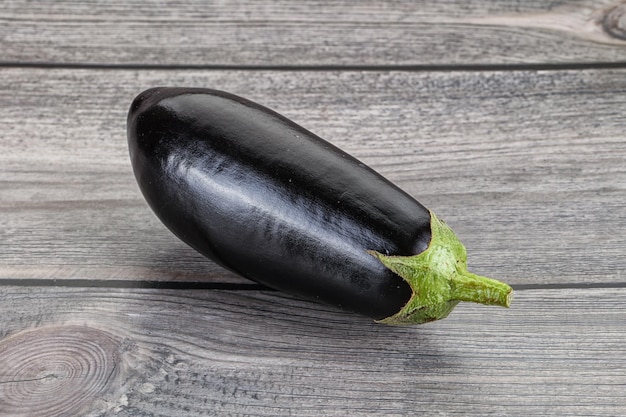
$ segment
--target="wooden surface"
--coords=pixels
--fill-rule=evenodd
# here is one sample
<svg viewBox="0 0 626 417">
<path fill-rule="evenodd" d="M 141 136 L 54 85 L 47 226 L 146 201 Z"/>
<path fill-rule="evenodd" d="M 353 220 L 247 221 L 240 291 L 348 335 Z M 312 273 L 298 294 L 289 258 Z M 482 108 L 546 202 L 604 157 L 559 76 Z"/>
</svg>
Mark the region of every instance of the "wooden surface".
<svg viewBox="0 0 626 417">
<path fill-rule="evenodd" d="M 586 1 L 450 1 L 440 2 L 241 2 L 168 4 L 140 2 L 4 2 L 0 14 L 0 295 L 0 416 L 112 416 L 287 415 L 316 416 L 426 415 L 613 416 L 626 414 L 626 290 L 626 3 Z M 513 283 L 517 294 L 510 310 L 462 304 L 444 321 L 413 328 L 388 328 L 359 317 L 266 290 L 213 265 L 177 240 L 158 221 L 139 194 L 128 160 L 125 132 L 126 111 L 135 94 L 154 85 L 205 86 L 240 94 L 273 108 L 366 162 L 447 220 L 467 246 L 471 270 Z"/>
</svg>

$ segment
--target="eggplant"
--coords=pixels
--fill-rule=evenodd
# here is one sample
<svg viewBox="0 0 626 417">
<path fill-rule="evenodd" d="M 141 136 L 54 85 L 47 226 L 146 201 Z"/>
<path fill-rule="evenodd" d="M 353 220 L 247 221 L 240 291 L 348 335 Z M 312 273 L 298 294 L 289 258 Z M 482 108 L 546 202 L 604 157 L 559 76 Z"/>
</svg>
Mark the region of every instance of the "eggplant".
<svg viewBox="0 0 626 417">
<path fill-rule="evenodd" d="M 466 268 L 466 251 L 449 227 L 415 199 L 360 161 L 276 112 L 243 98 L 221 91 L 197 88 L 157 87 L 144 91 L 135 98 L 129 110 L 127 125 L 129 152 L 134 174 L 145 199 L 156 215 L 177 237 L 214 262 L 248 279 L 295 296 L 323 302 L 393 325 L 424 323 L 446 317 L 461 300 L 508 307 L 511 300 L 512 288 L 501 282 L 469 273 Z"/>
</svg>

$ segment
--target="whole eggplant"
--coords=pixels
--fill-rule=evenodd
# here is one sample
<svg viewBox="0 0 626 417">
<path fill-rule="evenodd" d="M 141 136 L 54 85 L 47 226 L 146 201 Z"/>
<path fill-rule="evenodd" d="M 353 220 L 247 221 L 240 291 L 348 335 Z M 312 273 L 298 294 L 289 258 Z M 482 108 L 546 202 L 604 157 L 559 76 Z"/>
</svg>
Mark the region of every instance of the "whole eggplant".
<svg viewBox="0 0 626 417">
<path fill-rule="evenodd" d="M 367 166 L 321 138 L 275 112 L 243 98 L 220 91 L 196 88 L 157 87 L 144 91 L 132 102 L 128 117 L 128 142 L 134 174 L 145 199 L 162 222 L 179 238 L 210 259 L 242 276 L 272 288 L 310 299 L 319 300 L 391 324 L 421 323 L 445 317 L 460 300 L 508 306 L 512 289 L 504 283 L 470 274 L 465 268 L 465 249 L 446 225 L 415 199 Z"/>
</svg>

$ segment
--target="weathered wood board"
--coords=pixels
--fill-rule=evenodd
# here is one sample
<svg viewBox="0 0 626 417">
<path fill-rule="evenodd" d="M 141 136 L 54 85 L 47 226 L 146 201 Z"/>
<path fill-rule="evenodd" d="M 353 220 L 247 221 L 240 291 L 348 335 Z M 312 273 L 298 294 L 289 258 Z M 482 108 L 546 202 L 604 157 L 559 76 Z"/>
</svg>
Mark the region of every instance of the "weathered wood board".
<svg viewBox="0 0 626 417">
<path fill-rule="evenodd" d="M 0 86 L 1 125 L 0 156 L 0 279 L 88 279 L 244 282 L 196 255 L 162 226 L 141 198 L 130 167 L 125 134 L 126 111 L 135 94 L 154 85 L 207 86 L 240 94 L 272 107 L 366 162 L 446 219 L 469 248 L 469 263 L 477 273 L 506 279 L 515 285 L 623 282 L 626 262 L 626 120 L 622 114 L 626 104 L 626 70 L 483 72 L 346 72 L 178 71 L 1 69 L 0 78 L 10 81 Z"/>
<path fill-rule="evenodd" d="M 365 319 L 289 298 L 274 292 L 250 291 L 183 291 L 132 289 L 38 288 L 3 286 L 0 291 L 4 309 L 0 340 L 0 414 L 13 417 L 38 415 L 185 416 L 372 416 L 463 415 L 535 416 L 557 415 L 616 416 L 626 413 L 623 397 L 626 380 L 626 308 L 626 288 L 518 291 L 516 302 L 510 310 L 470 305 L 461 305 L 447 320 L 418 327 L 396 328 L 378 325 Z"/>
<path fill-rule="evenodd" d="M 626 44 L 625 3 L 618 0 L 513 1 L 507 0 L 439 1 L 433 0 L 416 2 L 411 0 L 340 2 L 310 1 L 212 1 L 162 2 L 137 0 L 97 2 L 84 0 L 44 2 L 5 0 L 0 11 L 2 50 L 1 62 L 12 63 L 125 65 L 216 66 L 378 66 L 401 65 L 432 66 L 538 64 L 570 64 L 626 61 L 624 50 Z"/>
</svg>

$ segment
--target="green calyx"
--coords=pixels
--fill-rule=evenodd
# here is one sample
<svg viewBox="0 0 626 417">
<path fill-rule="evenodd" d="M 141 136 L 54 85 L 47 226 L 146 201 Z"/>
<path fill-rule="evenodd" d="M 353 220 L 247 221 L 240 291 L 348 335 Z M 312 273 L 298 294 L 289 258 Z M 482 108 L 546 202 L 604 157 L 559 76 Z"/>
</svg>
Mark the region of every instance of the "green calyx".
<svg viewBox="0 0 626 417">
<path fill-rule="evenodd" d="M 396 314 L 377 322 L 390 325 L 406 325 L 423 323 L 446 318 L 460 301 L 476 302 L 482 304 L 509 307 L 512 297 L 512 288 L 508 285 L 496 280 L 476 275 L 467 271 L 466 258 L 466 249 L 449 227 L 431 212 L 431 241 L 427 249 L 419 254 L 411 256 L 388 256 L 375 251 L 368 252 L 376 257 L 388 268 L 403 278 L 411 287 L 413 294 L 405 306 Z"/>
</svg>

